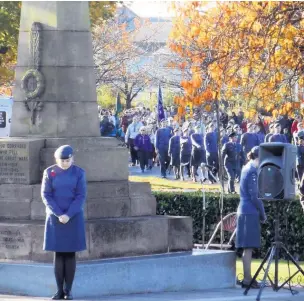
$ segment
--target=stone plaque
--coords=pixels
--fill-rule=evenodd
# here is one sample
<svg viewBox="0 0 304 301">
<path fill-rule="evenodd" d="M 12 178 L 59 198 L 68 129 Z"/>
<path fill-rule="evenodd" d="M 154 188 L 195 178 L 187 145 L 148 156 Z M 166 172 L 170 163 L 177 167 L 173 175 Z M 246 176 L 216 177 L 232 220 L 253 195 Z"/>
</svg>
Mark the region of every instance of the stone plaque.
<svg viewBox="0 0 304 301">
<path fill-rule="evenodd" d="M 33 184 L 37 183 L 41 180 L 40 167 L 40 151 L 44 144 L 44 140 L 42 139 L 37 140 L 8 138 L 0 140 L 0 184 Z"/>
<path fill-rule="evenodd" d="M 5 128 L 6 126 L 6 112 L 4 111 L 0 111 L 0 128 Z"/>
<path fill-rule="evenodd" d="M 31 251 L 31 239 L 29 239 L 31 236 L 31 231 L 27 225 L 17 225 L 5 224 L 1 223 L 0 226 L 0 254 L 1 258 L 8 259 L 28 259 L 30 255 Z"/>
</svg>

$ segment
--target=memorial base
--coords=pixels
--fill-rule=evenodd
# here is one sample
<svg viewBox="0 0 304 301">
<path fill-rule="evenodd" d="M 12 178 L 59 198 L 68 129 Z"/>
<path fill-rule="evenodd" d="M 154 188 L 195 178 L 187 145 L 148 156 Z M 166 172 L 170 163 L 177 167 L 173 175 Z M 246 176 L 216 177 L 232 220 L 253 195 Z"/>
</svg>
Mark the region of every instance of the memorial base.
<svg viewBox="0 0 304 301">
<path fill-rule="evenodd" d="M 154 216 L 141 216 L 139 217 L 101 218 L 86 221 L 86 228 L 87 250 L 83 252 L 78 252 L 78 259 L 83 260 L 87 260 L 128 256 L 134 256 L 191 250 L 192 246 L 192 219 L 188 217 Z M 18 221 L 0 220 L 0 258 L 6 260 L 28 260 L 42 262 L 52 262 L 53 257 L 52 252 L 46 252 L 42 250 L 44 231 L 44 222 L 28 220 Z"/>
<path fill-rule="evenodd" d="M 78 264 L 73 289 L 73 295 L 78 298 L 93 298 L 108 295 L 129 294 L 155 292 L 202 291 L 211 289 L 230 288 L 235 286 L 236 269 L 235 268 L 236 261 L 235 252 L 223 251 L 209 251 L 195 250 L 192 252 L 184 252 L 172 254 L 160 255 L 93 261 Z M 56 291 L 56 287 L 52 264 L 0 263 L 0 293 L 9 294 L 49 297 Z"/>
</svg>

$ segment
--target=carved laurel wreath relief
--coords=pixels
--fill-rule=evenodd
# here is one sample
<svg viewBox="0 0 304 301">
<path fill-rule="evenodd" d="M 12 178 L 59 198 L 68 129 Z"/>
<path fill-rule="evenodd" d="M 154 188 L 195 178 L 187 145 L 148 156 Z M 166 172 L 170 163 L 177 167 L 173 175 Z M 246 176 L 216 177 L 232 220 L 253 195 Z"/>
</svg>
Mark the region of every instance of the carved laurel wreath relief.
<svg viewBox="0 0 304 301">
<path fill-rule="evenodd" d="M 33 125 L 36 123 L 37 113 L 43 109 L 44 103 L 40 99 L 43 94 L 45 90 L 45 78 L 42 72 L 39 70 L 41 66 L 42 50 L 42 24 L 38 22 L 33 22 L 30 35 L 30 52 L 31 62 L 30 69 L 26 71 L 22 79 L 21 84 L 22 89 L 24 90 L 26 95 L 25 104 L 26 109 L 31 113 L 31 121 Z"/>
</svg>

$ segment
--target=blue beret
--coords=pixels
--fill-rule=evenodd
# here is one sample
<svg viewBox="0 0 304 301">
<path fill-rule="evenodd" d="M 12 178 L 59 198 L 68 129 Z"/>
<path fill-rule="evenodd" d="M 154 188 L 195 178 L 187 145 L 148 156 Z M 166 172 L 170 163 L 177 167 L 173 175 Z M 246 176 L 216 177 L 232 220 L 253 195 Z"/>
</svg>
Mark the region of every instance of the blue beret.
<svg viewBox="0 0 304 301">
<path fill-rule="evenodd" d="M 72 157 L 73 155 L 73 148 L 69 145 L 62 145 L 56 150 L 54 155 L 56 159 L 68 159 Z"/>
</svg>

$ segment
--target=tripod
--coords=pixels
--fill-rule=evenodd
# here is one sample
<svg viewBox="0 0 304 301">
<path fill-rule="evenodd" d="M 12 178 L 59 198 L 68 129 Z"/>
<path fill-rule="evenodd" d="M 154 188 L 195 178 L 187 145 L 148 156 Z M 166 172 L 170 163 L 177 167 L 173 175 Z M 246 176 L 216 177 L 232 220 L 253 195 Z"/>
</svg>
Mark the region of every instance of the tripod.
<svg viewBox="0 0 304 301">
<path fill-rule="evenodd" d="M 255 280 L 257 279 L 258 275 L 262 269 L 265 271 L 256 300 L 260 301 L 261 296 L 262 292 L 266 285 L 266 278 L 268 278 L 274 291 L 278 291 L 282 288 L 288 283 L 300 272 L 301 272 L 304 277 L 304 271 L 299 265 L 284 245 L 280 240 L 279 233 L 279 213 L 278 209 L 279 203 L 277 200 L 275 210 L 275 239 L 273 243 L 271 248 L 268 250 L 266 255 L 250 283 L 248 287 L 244 292 L 244 295 L 248 295 L 247 294 Z M 278 277 L 279 267 L 279 255 L 280 251 L 285 253 L 290 261 L 297 267 L 297 271 L 292 275 L 283 283 L 280 286 Z M 274 280 L 272 281 L 269 275 L 270 266 L 273 261 L 275 262 L 275 269 Z M 267 260 L 267 264 L 266 271 L 263 267 Z"/>
</svg>

